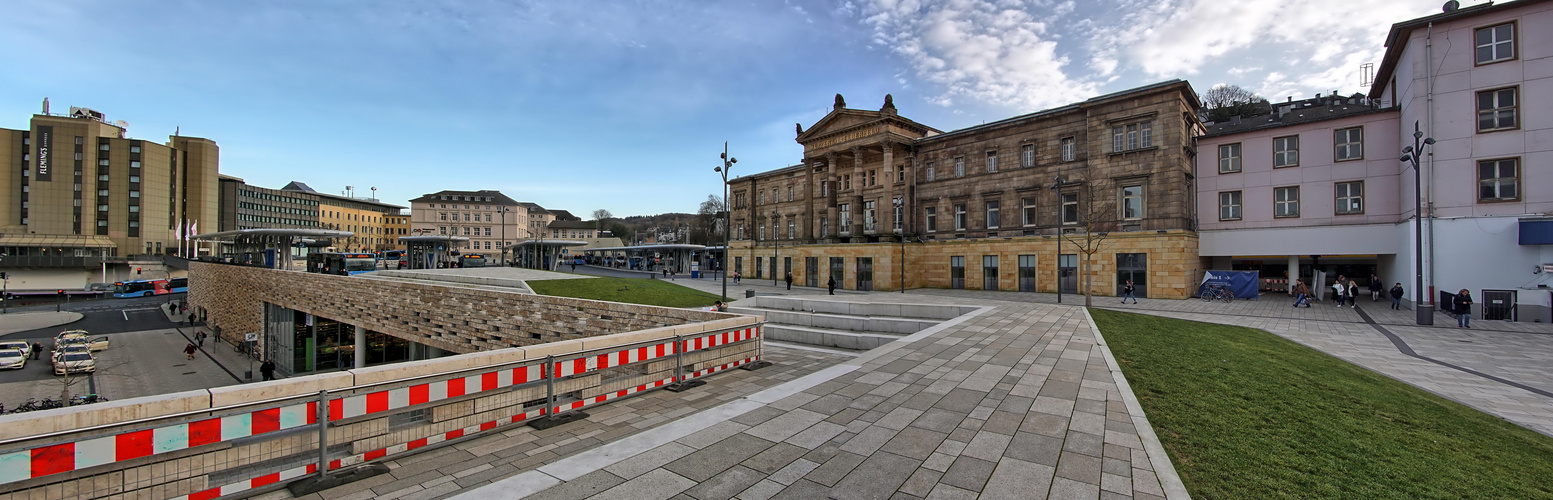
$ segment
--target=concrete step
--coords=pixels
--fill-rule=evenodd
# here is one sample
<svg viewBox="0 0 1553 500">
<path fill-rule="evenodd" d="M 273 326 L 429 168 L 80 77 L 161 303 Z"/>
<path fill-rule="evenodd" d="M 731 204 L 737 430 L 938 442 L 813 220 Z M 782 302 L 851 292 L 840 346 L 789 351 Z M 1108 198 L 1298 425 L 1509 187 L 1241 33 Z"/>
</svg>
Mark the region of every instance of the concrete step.
<svg viewBox="0 0 1553 500">
<path fill-rule="evenodd" d="M 921 319 L 893 317 L 867 317 L 839 314 L 766 308 L 762 307 L 736 307 L 729 307 L 729 312 L 740 314 L 765 316 L 767 323 L 858 332 L 863 332 L 908 335 L 936 325 L 941 322 Z"/>
<path fill-rule="evenodd" d="M 895 335 L 846 331 L 830 329 L 798 326 L 768 322 L 762 327 L 766 339 L 818 346 L 822 346 L 853 350 L 869 350 L 902 338 L 902 335 Z"/>
<path fill-rule="evenodd" d="M 786 296 L 756 296 L 755 307 L 773 310 L 800 311 L 835 315 L 869 317 L 915 318 L 939 320 L 951 319 L 975 311 L 975 307 L 947 305 L 892 303 L 860 303 L 830 300 L 823 300 Z"/>
</svg>

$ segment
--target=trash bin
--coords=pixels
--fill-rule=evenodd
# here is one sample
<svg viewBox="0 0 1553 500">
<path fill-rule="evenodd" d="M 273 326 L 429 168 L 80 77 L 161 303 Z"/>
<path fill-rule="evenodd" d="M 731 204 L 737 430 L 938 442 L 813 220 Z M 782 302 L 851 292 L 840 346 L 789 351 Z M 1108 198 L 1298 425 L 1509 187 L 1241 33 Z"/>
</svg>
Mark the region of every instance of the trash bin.
<svg viewBox="0 0 1553 500">
<path fill-rule="evenodd" d="M 751 298 L 755 297 L 755 291 L 752 289 L 746 289 L 745 292 L 745 297 L 747 298 Z"/>
</svg>

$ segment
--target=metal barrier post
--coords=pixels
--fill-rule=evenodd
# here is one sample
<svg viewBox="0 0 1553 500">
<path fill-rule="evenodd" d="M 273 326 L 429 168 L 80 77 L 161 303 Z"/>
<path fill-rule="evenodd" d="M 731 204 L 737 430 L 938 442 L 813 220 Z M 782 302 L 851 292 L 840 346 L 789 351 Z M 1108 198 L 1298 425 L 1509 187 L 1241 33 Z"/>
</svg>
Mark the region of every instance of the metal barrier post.
<svg viewBox="0 0 1553 500">
<path fill-rule="evenodd" d="M 542 430 L 585 418 L 590 415 L 580 410 L 572 410 L 562 414 L 557 413 L 557 396 L 555 390 L 555 380 L 558 376 L 558 367 L 555 363 L 553 355 L 548 355 L 545 362 L 544 374 L 546 381 L 546 392 L 544 416 L 529 421 L 528 425 L 538 430 Z"/>
<path fill-rule="evenodd" d="M 686 349 L 686 344 L 681 335 L 675 335 L 675 374 L 674 378 L 675 382 L 665 386 L 665 390 L 672 392 L 680 392 L 692 388 L 704 385 L 706 381 L 698 380 L 686 380 L 684 370 L 683 354 Z"/>
<path fill-rule="evenodd" d="M 327 475 L 328 467 L 327 449 L 328 445 L 328 392 L 320 389 L 317 404 L 318 440 L 318 453 L 319 451 L 317 471 L 318 477 L 321 481 Z"/>
<path fill-rule="evenodd" d="M 554 417 L 554 406 L 555 402 L 554 387 L 554 380 L 557 372 L 553 354 L 546 357 L 545 373 L 546 385 L 546 406 L 544 412 L 546 418 Z"/>
</svg>

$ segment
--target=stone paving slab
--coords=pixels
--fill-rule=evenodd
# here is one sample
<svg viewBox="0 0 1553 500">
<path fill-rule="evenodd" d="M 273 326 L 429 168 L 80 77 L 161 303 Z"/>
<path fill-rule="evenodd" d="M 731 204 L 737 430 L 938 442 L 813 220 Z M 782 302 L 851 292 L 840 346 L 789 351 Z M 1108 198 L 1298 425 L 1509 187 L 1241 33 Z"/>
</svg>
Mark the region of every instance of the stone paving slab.
<svg viewBox="0 0 1553 500">
<path fill-rule="evenodd" d="M 988 308 L 904 339 L 797 382 L 801 391 L 773 389 L 683 419 L 703 424 L 701 430 L 611 462 L 602 459 L 610 445 L 461 494 L 460 498 L 561 498 L 589 497 L 597 488 L 575 483 L 624 481 L 591 498 L 615 498 L 611 492 L 639 484 L 642 498 L 883 498 L 1099 498 L 1161 498 L 1187 497 L 1135 400 L 1119 382 L 1114 364 L 1083 308 L 991 302 Z M 872 294 L 867 300 L 902 301 L 902 295 Z M 943 298 L 916 296 L 903 301 L 942 303 Z M 730 415 L 716 419 L 707 416 L 719 411 Z"/>
</svg>

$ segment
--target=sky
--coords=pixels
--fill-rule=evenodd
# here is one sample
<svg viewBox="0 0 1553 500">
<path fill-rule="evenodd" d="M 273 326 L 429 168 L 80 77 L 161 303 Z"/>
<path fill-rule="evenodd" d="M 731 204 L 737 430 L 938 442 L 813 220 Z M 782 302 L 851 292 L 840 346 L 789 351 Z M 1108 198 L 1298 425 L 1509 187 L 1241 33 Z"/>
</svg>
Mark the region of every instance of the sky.
<svg viewBox="0 0 1553 500">
<path fill-rule="evenodd" d="M 807 128 L 830 112 L 835 93 L 842 93 L 851 109 L 878 109 L 890 93 L 901 115 L 946 132 L 1171 79 L 1187 79 L 1198 93 L 1220 84 L 1237 84 L 1275 101 L 1332 92 L 1363 92 L 1361 64 L 1380 62 L 1391 24 L 1440 12 L 1441 0 L 1134 0 L 528 1 L 521 0 L 395 1 L 281 0 L 259 2 L 7 0 L 0 31 L 0 128 L 22 129 L 46 96 L 56 114 L 81 105 L 129 123 L 128 136 L 163 143 L 174 131 L 217 141 L 222 173 L 271 189 L 295 180 L 335 195 L 354 185 L 356 194 L 408 206 L 409 199 L 441 190 L 493 189 L 519 200 L 584 215 L 603 208 L 618 217 L 696 211 L 698 204 L 722 189 L 717 167 L 725 145 L 738 161 L 734 177 L 780 168 L 802 161 L 794 124 Z"/>
</svg>

